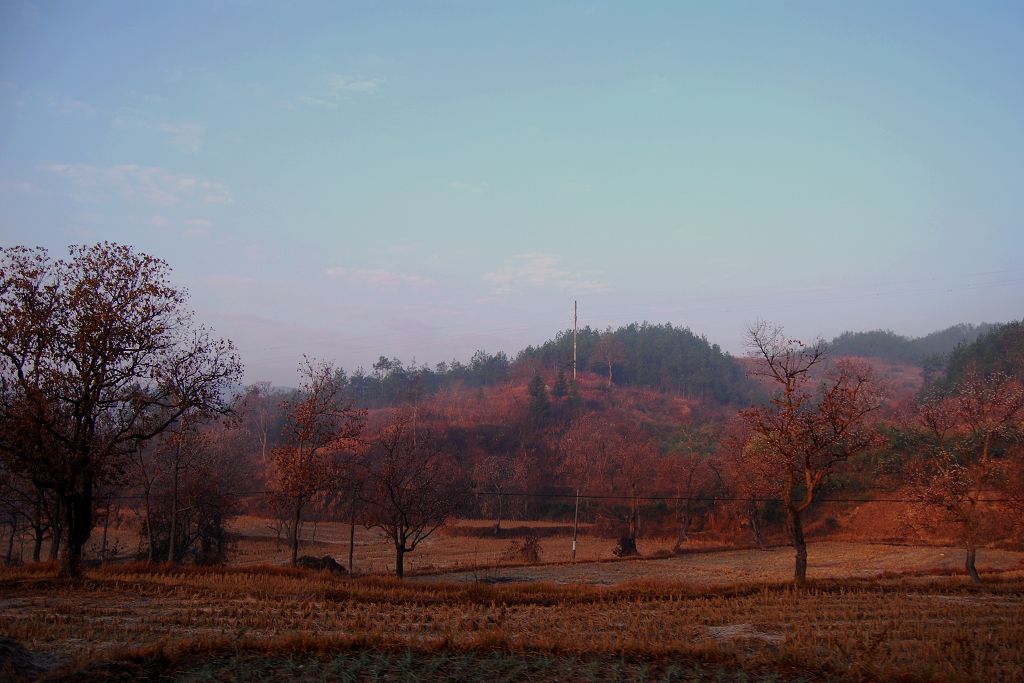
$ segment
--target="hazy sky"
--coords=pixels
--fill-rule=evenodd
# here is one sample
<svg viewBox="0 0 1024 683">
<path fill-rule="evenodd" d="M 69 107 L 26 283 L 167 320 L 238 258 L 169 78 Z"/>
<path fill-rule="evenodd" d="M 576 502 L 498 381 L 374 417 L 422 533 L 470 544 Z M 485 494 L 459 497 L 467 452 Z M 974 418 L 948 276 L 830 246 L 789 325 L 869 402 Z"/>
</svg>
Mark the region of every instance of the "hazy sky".
<svg viewBox="0 0 1024 683">
<path fill-rule="evenodd" d="M 293 384 L 301 353 L 332 358 L 351 369 L 384 354 L 428 363 L 469 356 L 475 348 L 513 352 L 570 325 L 573 298 L 580 301 L 580 323 L 600 327 L 644 320 L 681 324 L 738 353 L 746 324 L 764 317 L 803 337 L 882 327 L 917 335 L 958 322 L 1003 321 L 1024 316 L 1024 3 L 859 2 L 627 3 L 561 2 L 9 2 L 0 2 L 0 242 L 43 245 L 60 254 L 69 243 L 118 240 L 168 260 L 203 321 L 240 345 L 249 378 Z"/>
</svg>

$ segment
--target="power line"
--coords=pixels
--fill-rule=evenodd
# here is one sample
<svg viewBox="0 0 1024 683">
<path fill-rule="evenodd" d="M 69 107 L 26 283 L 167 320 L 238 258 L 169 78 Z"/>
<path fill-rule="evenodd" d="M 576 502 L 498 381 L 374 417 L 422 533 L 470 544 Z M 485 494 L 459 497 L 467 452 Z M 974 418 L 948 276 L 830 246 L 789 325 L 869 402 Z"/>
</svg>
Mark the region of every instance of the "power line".
<svg viewBox="0 0 1024 683">
<path fill-rule="evenodd" d="M 452 495 L 550 499 L 574 499 L 578 496 L 582 500 L 609 500 L 665 502 L 748 502 L 764 503 L 771 502 L 783 503 L 784 499 L 779 497 L 707 496 L 656 495 L 643 495 L 635 496 L 614 494 L 578 493 L 524 492 L 501 492 L 470 489 L 451 491 Z M 882 503 L 933 504 L 916 498 L 840 497 L 822 497 L 814 500 L 815 503 Z M 260 490 L 230 492 L 225 495 L 241 498 L 263 495 L 273 495 L 279 492 L 264 489 Z M 1024 498 L 999 497 L 997 498 L 980 498 L 973 501 L 979 503 L 1001 503 L 1024 502 Z M 144 495 L 116 495 L 115 500 L 144 500 Z"/>
</svg>

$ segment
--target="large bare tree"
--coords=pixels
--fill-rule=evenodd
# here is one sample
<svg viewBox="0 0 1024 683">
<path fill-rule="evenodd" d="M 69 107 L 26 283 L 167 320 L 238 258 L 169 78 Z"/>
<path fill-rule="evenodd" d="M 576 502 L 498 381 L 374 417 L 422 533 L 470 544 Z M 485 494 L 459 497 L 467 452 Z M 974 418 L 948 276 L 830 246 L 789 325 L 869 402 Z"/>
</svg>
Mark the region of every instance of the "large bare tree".
<svg viewBox="0 0 1024 683">
<path fill-rule="evenodd" d="M 185 292 L 171 284 L 168 264 L 125 245 L 104 243 L 71 247 L 67 258 L 53 260 L 43 248 L 10 247 L 0 253 L 0 453 L 10 467 L 43 488 L 53 491 L 59 500 L 62 522 L 61 575 L 80 576 L 82 550 L 92 531 L 95 493 L 99 487 L 122 478 L 132 453 L 192 410 L 226 411 L 226 391 L 241 377 L 241 364 L 230 341 L 215 338 L 194 323 Z"/>
<path fill-rule="evenodd" d="M 811 371 L 825 360 L 826 348 L 823 342 L 808 345 L 786 336 L 782 328 L 762 322 L 748 329 L 748 343 L 757 365 L 755 372 L 776 385 L 776 391 L 767 405 L 752 407 L 740 413 L 759 440 L 759 447 L 750 454 L 762 458 L 767 469 L 780 485 L 783 504 L 787 513 L 792 544 L 795 550 L 795 582 L 801 585 L 807 578 L 807 547 L 803 527 L 803 515 L 814 502 L 816 492 L 837 464 L 878 444 L 880 437 L 868 422 L 869 415 L 881 407 L 882 396 L 869 365 L 850 361 L 838 362 L 817 391 L 813 391 Z"/>
</svg>

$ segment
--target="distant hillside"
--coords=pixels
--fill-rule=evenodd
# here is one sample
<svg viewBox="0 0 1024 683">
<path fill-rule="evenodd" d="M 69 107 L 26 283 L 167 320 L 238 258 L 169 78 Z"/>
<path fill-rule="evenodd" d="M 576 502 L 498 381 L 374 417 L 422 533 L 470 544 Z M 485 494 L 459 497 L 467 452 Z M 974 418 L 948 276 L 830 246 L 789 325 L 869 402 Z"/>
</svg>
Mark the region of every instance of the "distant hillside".
<svg viewBox="0 0 1024 683">
<path fill-rule="evenodd" d="M 992 329 L 972 342 L 958 346 L 950 355 L 945 374 L 945 382 L 951 384 L 960 380 L 966 372 L 973 370 L 986 374 L 997 371 L 1006 373 L 1024 382 L 1024 320 L 991 327 Z"/>
<path fill-rule="evenodd" d="M 764 394 L 758 385 L 747 377 L 740 362 L 688 329 L 665 324 L 634 323 L 611 331 L 600 332 L 589 327 L 579 330 L 577 337 L 577 369 L 607 379 L 610 373 L 613 386 L 648 388 L 722 405 L 750 403 Z M 511 360 L 503 353 L 476 352 L 467 364 L 456 360 L 438 364 L 434 367 L 407 365 L 397 358 L 380 357 L 369 372 L 361 368 L 350 373 L 342 370 L 339 377 L 347 392 L 363 407 L 382 407 L 407 401 L 455 386 L 481 389 L 511 382 L 524 385 L 537 373 L 556 378 L 559 372 L 570 376 L 572 367 L 572 330 L 565 330 L 540 345 L 527 347 Z"/>
<path fill-rule="evenodd" d="M 577 367 L 601 375 L 610 375 L 615 385 L 651 388 L 724 404 L 744 404 L 756 399 L 762 391 L 747 375 L 741 364 L 717 345 L 683 327 L 676 327 L 671 324 L 650 324 L 645 321 L 602 332 L 586 326 L 577 332 Z M 570 370 L 572 361 L 572 332 L 571 328 L 536 347 L 530 346 L 519 353 L 516 359 L 517 364 L 539 363 L 541 367 Z"/>
<path fill-rule="evenodd" d="M 981 336 L 995 329 L 998 325 L 987 323 L 975 324 L 960 324 L 916 338 L 900 335 L 890 330 L 877 330 L 865 332 L 845 332 L 833 339 L 830 345 L 833 355 L 874 357 L 897 363 L 907 363 L 923 367 L 929 359 L 939 356 L 943 357 L 953 352 L 960 345 L 973 342 Z"/>
</svg>

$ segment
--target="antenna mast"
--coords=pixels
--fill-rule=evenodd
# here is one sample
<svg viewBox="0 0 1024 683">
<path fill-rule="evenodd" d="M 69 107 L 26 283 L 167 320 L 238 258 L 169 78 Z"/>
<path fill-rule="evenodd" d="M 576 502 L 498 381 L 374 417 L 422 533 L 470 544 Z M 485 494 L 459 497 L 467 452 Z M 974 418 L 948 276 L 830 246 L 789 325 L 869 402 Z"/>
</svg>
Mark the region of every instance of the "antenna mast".
<svg viewBox="0 0 1024 683">
<path fill-rule="evenodd" d="M 574 299 L 574 313 L 573 336 L 573 382 L 576 383 L 577 353 L 577 301 Z"/>
</svg>

